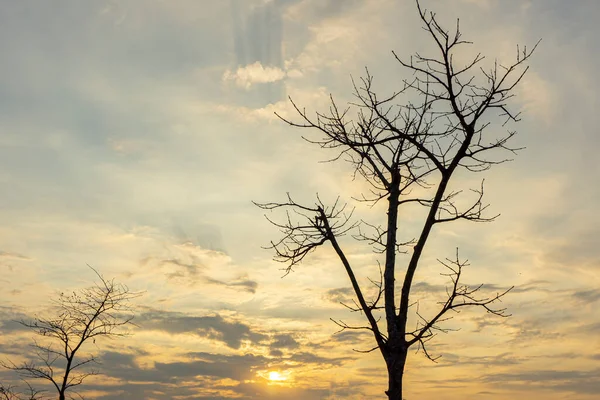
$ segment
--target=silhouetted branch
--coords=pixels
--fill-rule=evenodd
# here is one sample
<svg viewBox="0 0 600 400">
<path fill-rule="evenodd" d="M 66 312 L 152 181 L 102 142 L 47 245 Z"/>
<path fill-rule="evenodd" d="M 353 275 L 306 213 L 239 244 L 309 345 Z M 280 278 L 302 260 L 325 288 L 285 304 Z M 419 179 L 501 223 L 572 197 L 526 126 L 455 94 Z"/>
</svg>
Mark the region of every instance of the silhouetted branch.
<svg viewBox="0 0 600 400">
<path fill-rule="evenodd" d="M 346 212 L 347 204 L 339 204 L 339 197 L 330 208 L 325 206 L 318 196 L 315 205 L 309 207 L 301 205 L 295 202 L 288 193 L 286 202 L 278 203 L 253 203 L 264 210 L 275 210 L 281 208 L 285 209 L 286 217 L 284 222 L 276 222 L 266 215 L 264 216 L 270 223 L 279 228 L 283 235 L 281 239 L 276 242 L 271 242 L 270 248 L 275 251 L 277 261 L 287 264 L 285 271 L 286 275 L 291 272 L 294 266 L 302 261 L 305 256 L 326 242 L 332 237 L 340 237 L 356 227 L 356 223 L 351 222 L 353 210 Z"/>
<path fill-rule="evenodd" d="M 426 349 L 425 343 L 435 335 L 435 332 L 447 332 L 450 330 L 439 325 L 453 317 L 445 315 L 451 310 L 460 313 L 460 308 L 471 306 L 484 308 L 487 313 L 502 317 L 507 317 L 511 315 L 506 313 L 506 308 L 494 308 L 494 303 L 500 302 L 502 297 L 506 295 L 513 287 L 507 289 L 492 296 L 480 296 L 479 293 L 483 286 L 483 284 L 473 287 L 459 283 L 463 271 L 463 267 L 469 266 L 468 260 L 460 261 L 457 248 L 455 259 L 437 260 L 450 272 L 441 275 L 449 277 L 452 283 L 451 287 L 446 290 L 447 297 L 446 301 L 439 303 L 443 306 L 434 317 L 428 319 L 424 317 L 417 311 L 417 315 L 420 319 L 420 323 L 414 331 L 406 333 L 412 338 L 407 340 L 409 346 L 413 344 L 418 343 L 425 353 L 428 358 L 432 359 Z"/>
<path fill-rule="evenodd" d="M 286 215 L 284 222 L 276 222 L 265 216 L 272 224 L 280 229 L 283 235 L 279 241 L 271 243 L 270 248 L 275 251 L 277 261 L 287 263 L 286 275 L 290 273 L 294 265 L 298 264 L 307 254 L 326 242 L 330 243 L 344 266 L 349 277 L 360 307 L 365 314 L 369 322 L 369 328 L 373 333 L 378 344 L 383 348 L 384 342 L 371 308 L 366 301 L 348 259 L 338 243 L 337 239 L 356 227 L 356 223 L 351 222 L 352 212 L 345 212 L 346 205 L 341 205 L 338 197 L 332 206 L 325 206 L 317 194 L 315 206 L 304 206 L 294 201 L 288 193 L 286 202 L 276 203 L 253 203 L 262 209 L 271 211 L 284 208 Z M 292 212 L 295 218 L 291 217 Z"/>
</svg>

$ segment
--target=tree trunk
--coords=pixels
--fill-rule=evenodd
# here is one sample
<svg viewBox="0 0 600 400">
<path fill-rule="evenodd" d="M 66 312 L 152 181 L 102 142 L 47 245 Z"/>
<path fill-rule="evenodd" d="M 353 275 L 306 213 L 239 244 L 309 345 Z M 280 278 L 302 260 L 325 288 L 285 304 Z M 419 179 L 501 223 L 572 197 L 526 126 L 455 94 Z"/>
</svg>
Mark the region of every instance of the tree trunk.
<svg viewBox="0 0 600 400">
<path fill-rule="evenodd" d="M 402 348 L 391 354 L 386 361 L 388 373 L 388 389 L 386 392 L 389 400 L 402 400 L 403 375 L 407 354 L 407 349 Z"/>
</svg>

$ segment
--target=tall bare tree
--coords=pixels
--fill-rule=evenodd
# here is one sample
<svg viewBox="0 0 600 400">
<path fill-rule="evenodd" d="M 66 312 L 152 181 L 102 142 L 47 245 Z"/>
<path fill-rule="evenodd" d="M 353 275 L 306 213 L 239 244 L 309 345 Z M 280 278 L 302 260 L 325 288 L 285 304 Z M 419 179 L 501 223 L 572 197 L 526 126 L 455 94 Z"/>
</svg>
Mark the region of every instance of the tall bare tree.
<svg viewBox="0 0 600 400">
<path fill-rule="evenodd" d="M 354 309 L 363 313 L 367 321 L 365 327 L 355 327 L 336 320 L 342 329 L 361 328 L 370 330 L 387 367 L 389 399 L 401 400 L 403 376 L 409 347 L 417 346 L 429 358 L 433 360 L 426 343 L 438 332 L 447 330 L 441 323 L 451 317 L 450 311 L 458 311 L 465 307 L 478 307 L 503 318 L 509 315 L 495 304 L 511 289 L 488 295 L 481 294 L 482 285 L 471 287 L 460 282 L 467 261 L 459 258 L 458 250 L 451 258 L 440 261 L 450 280 L 446 299 L 432 316 L 425 317 L 414 309 L 417 321 L 416 328 L 408 328 L 407 323 L 411 309 L 411 287 L 425 247 L 436 225 L 461 220 L 484 222 L 492 221 L 498 216 L 487 216 L 482 180 L 480 187 L 471 189 L 473 196 L 466 207 L 463 192 L 450 189 L 450 183 L 459 170 L 476 173 L 506 161 L 518 150 L 508 144 L 517 132 L 510 130 L 499 136 L 486 130 L 494 118 L 501 117 L 505 125 L 519 121 L 519 114 L 511 111 L 508 104 L 528 68 L 525 64 L 535 49 L 517 48 L 516 60 L 508 65 L 496 62 L 488 69 L 482 67 L 483 56 L 479 54 L 460 66 L 454 57 L 456 49 L 471 43 L 462 39 L 459 22 L 451 32 L 440 24 L 434 13 L 423 10 L 417 0 L 418 14 L 436 50 L 434 55 L 417 54 L 407 59 L 392 53 L 401 66 L 411 74 L 399 91 L 384 97 L 378 96 L 373 89 L 373 78 L 369 72 L 357 83 L 353 81 L 356 101 L 341 109 L 332 98 L 329 111 L 311 116 L 289 98 L 299 117 L 296 121 L 277 115 L 290 126 L 313 129 L 321 133 L 318 138 L 305 140 L 336 153 L 333 160 L 346 160 L 352 165 L 355 176 L 360 176 L 371 186 L 370 193 L 354 200 L 375 203 L 387 198 L 386 222 L 383 226 L 352 218 L 352 211 L 338 199 L 328 206 L 318 196 L 314 204 L 299 204 L 288 193 L 286 202 L 255 203 L 264 210 L 284 209 L 287 217 L 282 220 L 267 216 L 270 222 L 280 228 L 283 236 L 272 244 L 276 260 L 286 263 L 288 273 L 312 251 L 327 243 L 333 247 L 350 280 L 356 300 Z M 356 239 L 365 241 L 382 254 L 383 268 L 374 299 L 367 299 L 339 238 L 349 233 Z M 397 236 L 400 207 L 421 206 L 425 211 L 420 231 L 414 240 L 402 241 Z M 398 253 L 408 253 L 407 264 L 397 268 Z M 396 278 L 402 286 L 397 295 Z"/>
<path fill-rule="evenodd" d="M 20 324 L 33 330 L 41 339 L 35 339 L 32 345 L 35 351 L 35 359 L 18 364 L 8 361 L 0 362 L 3 367 L 16 371 L 23 379 L 39 379 L 48 381 L 56 390 L 59 400 L 65 400 L 68 394 L 76 394 L 73 389 L 83 383 L 86 378 L 98 372 L 88 368 L 97 361 L 94 355 L 83 352 L 83 347 L 101 337 L 110 338 L 125 336 L 121 328 L 132 323 L 133 318 L 130 305 L 130 301 L 141 294 L 132 292 L 127 286 L 105 278 L 92 267 L 99 280 L 93 286 L 68 294 L 60 293 L 58 299 L 54 301 L 55 315 L 51 317 L 37 317 L 32 321 L 19 321 Z M 17 396 L 10 388 L 5 388 L 6 396 Z M 37 393 L 29 386 L 32 398 Z"/>
</svg>

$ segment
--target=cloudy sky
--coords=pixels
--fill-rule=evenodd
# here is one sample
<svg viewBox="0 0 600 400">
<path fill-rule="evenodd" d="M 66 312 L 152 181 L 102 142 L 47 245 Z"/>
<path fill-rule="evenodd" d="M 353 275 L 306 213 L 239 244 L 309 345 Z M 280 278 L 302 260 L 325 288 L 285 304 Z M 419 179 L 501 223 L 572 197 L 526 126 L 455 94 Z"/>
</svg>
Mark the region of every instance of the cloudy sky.
<svg viewBox="0 0 600 400">
<path fill-rule="evenodd" d="M 44 314 L 58 292 L 90 286 L 95 276 L 86 264 L 144 294 L 136 302 L 136 325 L 132 337 L 95 343 L 88 349 L 102 359 L 101 373 L 82 387 L 81 393 L 95 399 L 347 399 L 382 398 L 387 376 L 380 355 L 354 352 L 372 347 L 371 337 L 361 332 L 340 332 L 329 319 L 361 320 L 338 303 L 348 297 L 349 280 L 329 249 L 318 250 L 286 278 L 270 252 L 260 248 L 279 235 L 250 201 L 280 200 L 288 191 L 309 202 L 318 191 L 324 200 L 350 199 L 365 187 L 352 180 L 347 165 L 318 163 L 330 156 L 300 138 L 311 133 L 288 127 L 274 116 L 274 111 L 291 116 L 288 94 L 309 111 L 325 109 L 330 92 L 342 103 L 351 99 L 351 76 L 358 77 L 368 65 L 381 91 L 392 91 L 406 76 L 390 52 L 407 55 L 430 48 L 412 1 L 388 0 L 121 0 L 75 1 L 0 0 L 0 281 L 0 357 L 19 360 L 28 354 L 32 335 L 11 321 Z M 451 256 L 457 245 L 471 262 L 465 281 L 488 284 L 489 291 L 516 285 L 504 302 L 513 317 L 500 320 L 477 312 L 463 312 L 446 326 L 461 329 L 435 338 L 430 351 L 441 357 L 437 365 L 411 352 L 406 374 L 406 399 L 593 399 L 600 390 L 600 238 L 599 91 L 600 52 L 598 48 L 600 5 L 596 0 L 422 0 L 450 28 L 460 16 L 465 39 L 475 41 L 471 51 L 483 51 L 487 63 L 514 58 L 517 45 L 541 43 L 512 104 L 524 113 L 514 145 L 526 147 L 512 163 L 501 165 L 486 173 L 486 196 L 493 212 L 502 214 L 494 224 L 457 223 L 436 230 L 417 278 L 413 298 L 421 300 L 425 311 L 443 297 L 444 288 L 435 259 Z M 377 255 L 349 241 L 344 244 L 363 281 L 377 275 Z M 358 205 L 358 216 L 374 218 L 374 211 Z M 462 176 L 464 188 L 482 178 Z M 15 376 L 2 371 L 0 378 L 7 383 Z"/>
</svg>

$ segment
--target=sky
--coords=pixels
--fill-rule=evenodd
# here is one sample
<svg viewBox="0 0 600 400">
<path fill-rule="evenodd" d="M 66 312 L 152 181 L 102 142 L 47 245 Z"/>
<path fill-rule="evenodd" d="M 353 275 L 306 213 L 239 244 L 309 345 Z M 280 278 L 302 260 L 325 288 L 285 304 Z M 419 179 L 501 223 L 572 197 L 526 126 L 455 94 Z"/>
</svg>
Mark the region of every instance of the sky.
<svg viewBox="0 0 600 400">
<path fill-rule="evenodd" d="M 405 56 L 432 49 L 411 0 L 201 0 L 0 1 L 0 283 L 0 358 L 19 361 L 31 354 L 32 333 L 13 321 L 47 315 L 59 292 L 89 287 L 96 277 L 87 265 L 143 294 L 134 301 L 136 326 L 129 329 L 130 336 L 96 342 L 85 350 L 98 356 L 100 373 L 81 386 L 80 393 L 91 399 L 342 399 L 385 398 L 386 370 L 379 353 L 360 354 L 374 345 L 367 331 L 340 331 L 330 318 L 359 323 L 362 319 L 338 303 L 348 299 L 350 284 L 341 265 L 329 248 L 318 249 L 286 277 L 265 246 L 279 234 L 252 202 L 284 200 L 286 191 L 309 204 L 317 192 L 327 202 L 338 196 L 348 202 L 366 188 L 344 163 L 320 163 L 331 155 L 301 139 L 313 133 L 285 125 L 273 113 L 293 117 L 287 95 L 309 111 L 327 110 L 329 93 L 342 104 L 352 99 L 352 77 L 360 77 L 368 66 L 378 90 L 389 93 L 408 77 L 390 52 Z M 426 250 L 412 296 L 430 313 L 445 293 L 437 258 L 452 257 L 456 247 L 471 261 L 464 280 L 493 292 L 515 285 L 502 303 L 513 316 L 502 320 L 476 310 L 462 312 L 446 325 L 456 330 L 434 338 L 429 351 L 442 357 L 434 364 L 418 352 L 410 353 L 405 377 L 406 399 L 593 399 L 600 391 L 600 227 L 599 107 L 598 92 L 600 3 L 594 0 L 422 0 L 451 29 L 459 16 L 464 39 L 474 41 L 469 51 L 484 53 L 486 63 L 513 59 L 518 46 L 540 44 L 511 104 L 523 113 L 514 145 L 525 147 L 511 163 L 502 164 L 483 174 L 458 176 L 457 184 L 467 189 L 486 178 L 486 198 L 500 218 L 491 224 L 450 223 L 436 230 Z M 378 254 L 347 239 L 343 243 L 362 282 L 377 275 Z M 358 206 L 358 217 L 381 219 L 381 210 Z M 402 212 L 400 231 L 417 223 L 417 217 Z M 0 380 L 21 385 L 9 371 L 1 371 Z M 489 128 L 504 132 L 501 124 Z"/>
</svg>

